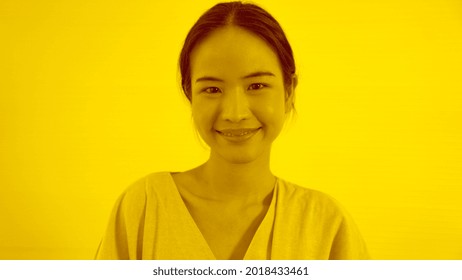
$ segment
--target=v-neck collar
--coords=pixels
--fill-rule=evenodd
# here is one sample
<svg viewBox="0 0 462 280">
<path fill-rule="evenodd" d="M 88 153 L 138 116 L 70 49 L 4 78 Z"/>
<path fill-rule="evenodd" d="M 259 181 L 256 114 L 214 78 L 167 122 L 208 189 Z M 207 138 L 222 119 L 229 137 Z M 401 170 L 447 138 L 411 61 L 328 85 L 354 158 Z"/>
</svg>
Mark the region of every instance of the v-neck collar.
<svg viewBox="0 0 462 280">
<path fill-rule="evenodd" d="M 242 260 L 261 259 L 269 259 L 271 255 L 271 249 L 272 235 L 275 213 L 276 202 L 279 182 L 279 178 L 276 177 L 276 181 L 271 202 L 263 219 L 257 229 L 249 245 Z M 216 260 L 217 259 L 199 228 L 194 220 L 185 203 L 173 178 L 172 173 L 167 173 L 168 177 L 171 182 L 172 190 L 175 202 L 181 208 L 181 212 L 188 224 L 187 226 L 192 230 L 188 231 L 193 234 L 192 239 L 199 243 L 201 248 L 203 248 L 207 255 L 207 259 Z"/>
</svg>

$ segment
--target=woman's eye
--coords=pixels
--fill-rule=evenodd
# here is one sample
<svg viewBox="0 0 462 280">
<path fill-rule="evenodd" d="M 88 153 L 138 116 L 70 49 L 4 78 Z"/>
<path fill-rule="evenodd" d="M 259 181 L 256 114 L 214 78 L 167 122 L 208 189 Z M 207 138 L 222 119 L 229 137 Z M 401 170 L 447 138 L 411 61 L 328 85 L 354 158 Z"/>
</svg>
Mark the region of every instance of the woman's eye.
<svg viewBox="0 0 462 280">
<path fill-rule="evenodd" d="M 217 87 L 209 87 L 203 90 L 206 91 L 204 92 L 211 94 L 215 94 L 220 93 L 220 89 Z"/>
<path fill-rule="evenodd" d="M 264 84 L 260 83 L 253 83 L 255 84 L 251 84 L 248 89 L 251 90 L 257 90 L 262 89 L 266 86 Z"/>
</svg>

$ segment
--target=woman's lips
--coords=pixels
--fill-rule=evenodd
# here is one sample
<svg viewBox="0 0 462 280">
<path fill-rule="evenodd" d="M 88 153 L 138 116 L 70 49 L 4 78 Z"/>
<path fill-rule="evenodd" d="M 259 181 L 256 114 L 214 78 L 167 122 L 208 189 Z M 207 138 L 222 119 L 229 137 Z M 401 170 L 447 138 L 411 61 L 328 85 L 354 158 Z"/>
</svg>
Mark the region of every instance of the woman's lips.
<svg viewBox="0 0 462 280">
<path fill-rule="evenodd" d="M 223 136 L 227 139 L 231 141 L 237 142 L 244 141 L 248 139 L 254 135 L 260 128 L 245 128 L 241 129 L 225 129 L 217 130 L 218 133 Z"/>
<path fill-rule="evenodd" d="M 247 128 L 245 129 L 228 129 L 218 130 L 218 132 L 226 136 L 231 137 L 237 137 L 246 135 L 250 133 L 254 132 L 260 128 L 247 129 Z"/>
</svg>

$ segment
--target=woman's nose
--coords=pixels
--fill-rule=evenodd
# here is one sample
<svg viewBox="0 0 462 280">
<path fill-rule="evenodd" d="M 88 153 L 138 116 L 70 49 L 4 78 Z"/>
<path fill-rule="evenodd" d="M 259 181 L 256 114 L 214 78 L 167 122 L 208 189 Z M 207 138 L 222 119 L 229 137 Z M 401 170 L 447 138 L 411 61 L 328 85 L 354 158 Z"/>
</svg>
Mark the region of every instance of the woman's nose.
<svg viewBox="0 0 462 280">
<path fill-rule="evenodd" d="M 244 90 L 240 88 L 236 88 L 233 90 L 227 91 L 223 96 L 222 104 L 221 113 L 223 119 L 228 121 L 237 123 L 237 122 L 248 119 L 251 114 L 249 107 L 249 103 L 246 94 Z"/>
</svg>

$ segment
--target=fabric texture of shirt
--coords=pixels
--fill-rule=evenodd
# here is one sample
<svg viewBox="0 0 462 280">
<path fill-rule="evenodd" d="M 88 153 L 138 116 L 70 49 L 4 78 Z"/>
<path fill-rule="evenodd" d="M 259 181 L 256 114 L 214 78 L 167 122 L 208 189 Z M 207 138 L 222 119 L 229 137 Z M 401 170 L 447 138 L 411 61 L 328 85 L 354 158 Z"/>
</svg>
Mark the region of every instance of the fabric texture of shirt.
<svg viewBox="0 0 462 280">
<path fill-rule="evenodd" d="M 113 210 L 105 235 L 100 244 L 96 257 L 98 259 L 149 259 L 172 260 L 215 260 L 214 255 L 186 207 L 170 173 L 162 172 L 151 174 L 133 184 L 120 196 Z M 318 191 L 301 187 L 283 180 L 279 178 L 275 187 L 271 203 L 247 250 L 244 259 L 308 260 L 343 259 L 369 259 L 365 244 L 355 224 L 346 212 L 329 196 Z"/>
</svg>

